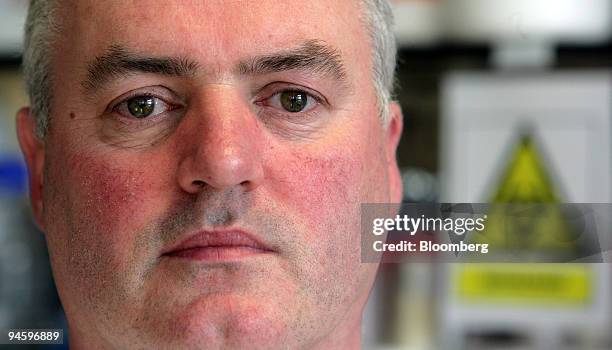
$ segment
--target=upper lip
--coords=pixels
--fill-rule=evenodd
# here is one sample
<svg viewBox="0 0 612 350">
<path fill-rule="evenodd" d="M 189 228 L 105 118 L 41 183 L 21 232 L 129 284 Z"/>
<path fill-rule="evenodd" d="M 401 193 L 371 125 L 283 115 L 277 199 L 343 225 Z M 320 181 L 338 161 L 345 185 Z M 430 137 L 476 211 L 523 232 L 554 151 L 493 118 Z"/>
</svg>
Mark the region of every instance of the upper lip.
<svg viewBox="0 0 612 350">
<path fill-rule="evenodd" d="M 168 248 L 162 251 L 162 255 L 167 255 L 184 250 L 202 248 L 213 248 L 217 247 L 222 248 L 243 247 L 267 251 L 273 251 L 270 247 L 258 239 L 253 235 L 239 229 L 234 229 L 230 230 L 207 230 L 199 231 L 172 245 Z"/>
</svg>

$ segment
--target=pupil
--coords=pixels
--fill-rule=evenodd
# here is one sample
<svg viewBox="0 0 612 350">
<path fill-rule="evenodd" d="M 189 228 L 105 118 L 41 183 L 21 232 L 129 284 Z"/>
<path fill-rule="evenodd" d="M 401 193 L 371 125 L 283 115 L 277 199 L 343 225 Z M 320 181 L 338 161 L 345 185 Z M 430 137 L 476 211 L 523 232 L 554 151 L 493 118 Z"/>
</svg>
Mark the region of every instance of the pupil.
<svg viewBox="0 0 612 350">
<path fill-rule="evenodd" d="M 281 94 L 281 103 L 284 109 L 290 112 L 295 113 L 299 112 L 303 110 L 307 104 L 307 96 L 305 93 L 297 91 L 286 91 Z"/>
<path fill-rule="evenodd" d="M 145 96 L 143 97 L 137 97 L 133 98 L 128 101 L 128 107 L 129 111 L 134 117 L 139 118 L 144 118 L 152 114 L 154 110 L 155 104 L 155 99 L 149 96 Z"/>
</svg>

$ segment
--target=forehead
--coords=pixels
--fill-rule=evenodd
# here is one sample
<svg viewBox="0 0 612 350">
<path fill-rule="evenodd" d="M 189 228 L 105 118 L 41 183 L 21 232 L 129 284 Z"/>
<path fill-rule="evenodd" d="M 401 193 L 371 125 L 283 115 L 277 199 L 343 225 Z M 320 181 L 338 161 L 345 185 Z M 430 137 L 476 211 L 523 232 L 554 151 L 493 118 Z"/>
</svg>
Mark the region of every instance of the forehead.
<svg viewBox="0 0 612 350">
<path fill-rule="evenodd" d="M 66 25 L 62 52 L 73 51 L 78 57 L 90 60 L 113 44 L 122 44 L 138 51 L 162 55 L 172 54 L 196 57 L 205 64 L 221 66 L 225 63 L 229 65 L 239 58 L 250 55 L 256 55 L 294 46 L 305 41 L 315 39 L 324 41 L 338 49 L 344 56 L 365 58 L 368 54 L 366 29 L 362 26 L 360 0 L 315 0 L 300 2 L 292 0 L 241 0 L 191 1 L 151 0 L 147 1 L 131 0 L 64 0 L 67 6 L 63 6 L 63 21 Z"/>
</svg>

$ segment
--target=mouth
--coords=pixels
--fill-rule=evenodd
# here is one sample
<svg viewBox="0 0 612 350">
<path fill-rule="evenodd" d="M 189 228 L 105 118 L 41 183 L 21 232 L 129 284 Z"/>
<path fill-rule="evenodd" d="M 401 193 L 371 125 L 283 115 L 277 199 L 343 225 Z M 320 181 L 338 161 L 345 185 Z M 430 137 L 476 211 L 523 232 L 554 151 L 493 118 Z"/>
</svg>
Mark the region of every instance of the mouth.
<svg viewBox="0 0 612 350">
<path fill-rule="evenodd" d="M 235 261 L 258 255 L 269 254 L 274 252 L 274 251 L 251 235 L 245 232 L 238 230 L 230 231 L 202 231 L 190 236 L 176 245 L 166 250 L 162 253 L 162 257 L 191 260 L 205 262 L 224 262 Z"/>
</svg>

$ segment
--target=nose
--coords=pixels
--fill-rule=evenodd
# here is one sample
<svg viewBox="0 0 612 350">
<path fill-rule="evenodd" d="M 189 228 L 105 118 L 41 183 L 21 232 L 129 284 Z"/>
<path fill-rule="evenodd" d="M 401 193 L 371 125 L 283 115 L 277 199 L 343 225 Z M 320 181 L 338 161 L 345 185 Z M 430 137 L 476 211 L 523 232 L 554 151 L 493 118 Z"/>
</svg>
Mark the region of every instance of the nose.
<svg viewBox="0 0 612 350">
<path fill-rule="evenodd" d="M 179 163 L 178 176 L 179 186 L 188 193 L 197 193 L 206 188 L 213 188 L 220 191 L 236 188 L 240 188 L 244 191 L 252 191 L 260 185 L 264 177 L 261 154 L 262 144 L 262 137 L 256 116 L 244 98 L 230 88 L 226 87 L 212 89 L 203 94 L 192 105 L 179 126 L 182 131 L 178 141 L 184 151 Z"/>
</svg>

